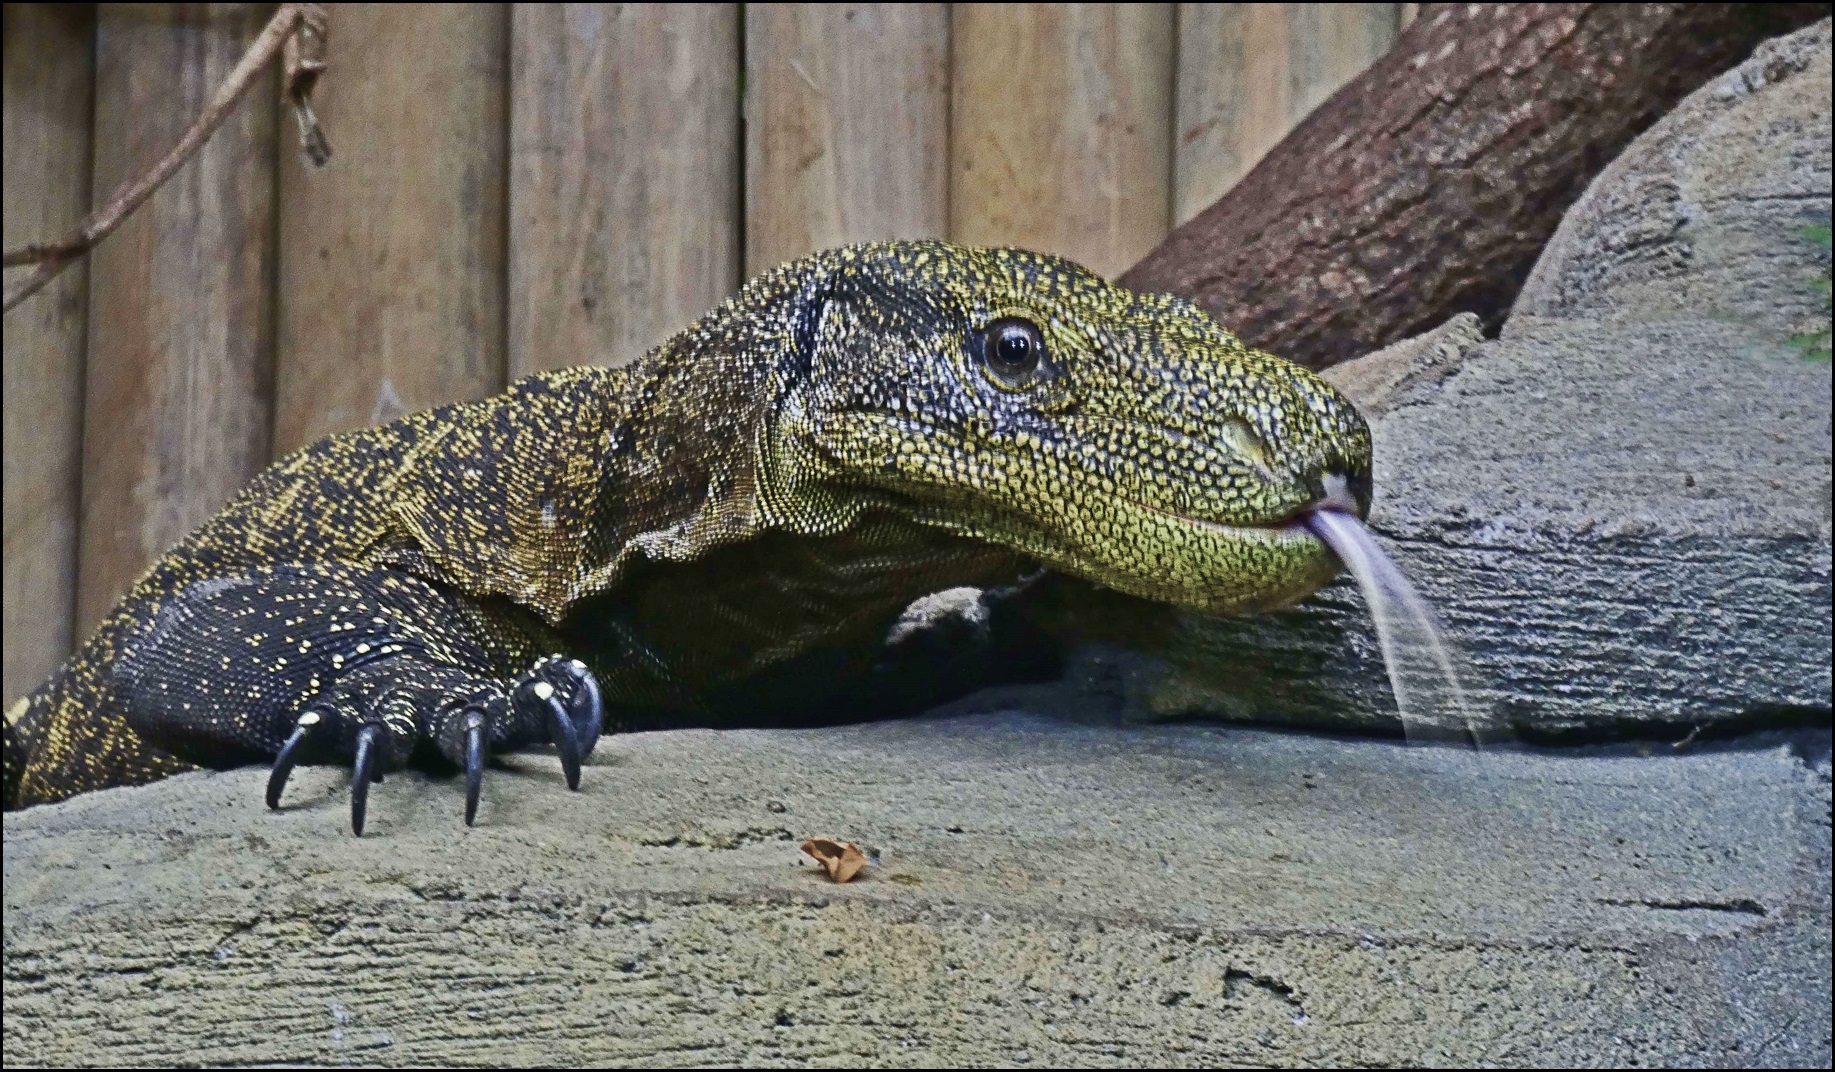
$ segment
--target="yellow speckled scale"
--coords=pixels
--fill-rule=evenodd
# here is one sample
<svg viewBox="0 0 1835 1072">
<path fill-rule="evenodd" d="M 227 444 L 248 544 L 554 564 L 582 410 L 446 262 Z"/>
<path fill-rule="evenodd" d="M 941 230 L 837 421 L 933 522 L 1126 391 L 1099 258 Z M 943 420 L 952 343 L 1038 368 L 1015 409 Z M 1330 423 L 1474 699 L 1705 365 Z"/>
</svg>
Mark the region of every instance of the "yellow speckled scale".
<svg viewBox="0 0 1835 1072">
<path fill-rule="evenodd" d="M 1269 608 L 1303 597 L 1336 572 L 1336 559 L 1293 518 L 1321 496 L 1326 475 L 1342 474 L 1367 510 L 1370 437 L 1346 399 L 1307 370 L 1246 347 L 1189 302 L 1122 290 L 1072 263 L 1032 253 L 913 241 L 817 253 L 759 276 L 718 309 L 625 369 L 577 368 L 530 377 L 496 397 L 409 416 L 384 427 L 330 437 L 277 462 L 150 570 L 62 671 L 6 714 L 6 804 L 15 808 L 212 764 L 273 756 L 309 710 L 344 720 L 320 751 L 348 757 L 355 727 L 374 724 L 386 768 L 424 746 L 463 756 L 451 726 L 463 709 L 488 720 L 493 751 L 538 740 L 505 700 L 547 654 L 580 660 L 602 684 L 611 723 L 631 712 L 708 712 L 747 702 L 748 690 L 812 652 L 867 652 L 909 600 L 944 587 L 998 581 L 1035 561 L 1137 595 L 1221 613 Z"/>
</svg>

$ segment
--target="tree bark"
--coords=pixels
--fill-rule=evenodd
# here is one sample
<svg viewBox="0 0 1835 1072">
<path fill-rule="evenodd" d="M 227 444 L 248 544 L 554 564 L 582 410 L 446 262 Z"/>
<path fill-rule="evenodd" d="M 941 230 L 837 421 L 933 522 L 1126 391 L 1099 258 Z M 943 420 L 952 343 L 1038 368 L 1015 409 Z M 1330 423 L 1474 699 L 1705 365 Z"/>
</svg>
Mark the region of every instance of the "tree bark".
<svg viewBox="0 0 1835 1072">
<path fill-rule="evenodd" d="M 1745 58 L 1759 42 L 1827 17 L 1828 4 L 1428 4 L 1387 55 L 1318 108 L 1219 201 L 1173 233 L 1120 280 L 1132 289 L 1173 291 L 1193 299 L 1252 344 L 1319 369 L 1425 330 L 1464 310 L 1477 313 L 1491 326 L 1502 319 L 1562 215 L 1606 163 L 1689 92 Z"/>
</svg>

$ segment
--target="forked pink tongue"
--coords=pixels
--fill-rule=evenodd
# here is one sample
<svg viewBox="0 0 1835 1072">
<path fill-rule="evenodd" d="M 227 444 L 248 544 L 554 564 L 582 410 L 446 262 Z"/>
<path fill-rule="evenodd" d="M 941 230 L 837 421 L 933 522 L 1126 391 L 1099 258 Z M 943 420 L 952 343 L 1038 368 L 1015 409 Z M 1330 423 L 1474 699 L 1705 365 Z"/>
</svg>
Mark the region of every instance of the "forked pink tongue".
<svg viewBox="0 0 1835 1072">
<path fill-rule="evenodd" d="M 1405 731 L 1443 736 L 1450 730 L 1462 736 L 1471 733 L 1470 708 L 1456 669 L 1457 653 L 1447 641 L 1432 612 L 1394 562 L 1376 542 L 1368 528 L 1352 514 L 1333 508 L 1314 509 L 1300 518 L 1310 531 L 1328 545 L 1352 573 L 1374 618 L 1378 640 Z"/>
</svg>

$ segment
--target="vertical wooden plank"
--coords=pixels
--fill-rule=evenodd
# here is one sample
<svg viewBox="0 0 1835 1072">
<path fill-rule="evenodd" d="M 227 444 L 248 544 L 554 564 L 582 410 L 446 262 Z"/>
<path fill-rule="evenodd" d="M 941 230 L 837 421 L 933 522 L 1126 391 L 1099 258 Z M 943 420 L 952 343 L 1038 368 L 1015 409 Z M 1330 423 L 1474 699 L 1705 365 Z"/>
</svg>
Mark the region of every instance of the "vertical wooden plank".
<svg viewBox="0 0 1835 1072">
<path fill-rule="evenodd" d="M 1069 256 L 1104 274 L 1115 274 L 1133 264 L 1167 232 L 1170 210 L 1170 149 L 1174 12 L 1164 4 L 957 5 L 952 13 L 951 235 L 971 244 L 1014 244 Z"/>
<path fill-rule="evenodd" d="M 582 363 L 622 364 L 635 358 L 724 299 L 737 287 L 740 267 L 739 15 L 733 4 L 517 4 L 512 15 L 510 134 L 509 365 L 511 376 Z"/>
<path fill-rule="evenodd" d="M 746 22 L 746 256 L 748 272 L 755 272 L 812 251 L 854 242 L 898 238 L 942 237 L 948 232 L 949 68 L 949 7 L 944 4 L 748 4 Z"/>
<path fill-rule="evenodd" d="M 80 477 L 87 270 L 79 263 L 4 318 L 4 636 L 4 704 L 9 704 L 55 670 L 72 646 L 76 583 L 76 541 Z M 87 5 L 22 3 L 4 7 L 4 247 L 49 240 L 75 229 L 89 205 L 94 9 Z"/>
<path fill-rule="evenodd" d="M 1397 4 L 1181 4 L 1180 9 L 1174 204 L 1175 224 L 1181 224 L 1220 198 L 1308 113 L 1387 50 L 1397 33 Z"/>
<path fill-rule="evenodd" d="M 284 453 L 331 432 L 365 426 L 444 402 L 484 396 L 501 388 L 505 374 L 507 13 L 502 5 L 361 4 L 332 7 L 327 74 L 315 90 L 315 108 L 334 144 L 331 164 L 313 172 L 289 146 L 281 166 L 280 254 L 274 451 Z"/>
<path fill-rule="evenodd" d="M 1180 4 L 1177 116 L 1174 187 L 1174 224 L 1181 224 L 1223 195 L 1288 130 L 1292 108 L 1288 55 L 1288 21 L 1284 4 L 1186 4 Z"/>
<path fill-rule="evenodd" d="M 1350 80 L 1387 52 L 1399 31 L 1397 5 L 1368 3 L 1352 4 L 1301 4 L 1288 5 L 1291 34 L 1291 122 L 1296 124 Z"/>
<path fill-rule="evenodd" d="M 92 626 L 152 561 L 213 512 L 267 459 L 271 384 L 275 82 L 263 81 L 197 154 L 91 255 L 78 614 L 79 632 Z M 147 5 L 100 5 L 96 49 L 93 197 L 99 201 L 170 148 L 241 57 L 271 13 L 265 5 Z"/>
</svg>

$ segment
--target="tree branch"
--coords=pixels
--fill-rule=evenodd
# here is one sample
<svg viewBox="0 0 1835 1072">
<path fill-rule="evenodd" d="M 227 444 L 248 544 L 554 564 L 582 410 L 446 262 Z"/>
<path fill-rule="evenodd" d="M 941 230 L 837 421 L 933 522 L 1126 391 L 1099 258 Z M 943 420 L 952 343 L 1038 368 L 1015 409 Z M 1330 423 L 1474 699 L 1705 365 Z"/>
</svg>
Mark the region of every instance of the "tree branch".
<svg viewBox="0 0 1835 1072">
<path fill-rule="evenodd" d="M 1618 151 L 1698 86 L 1745 59 L 1759 42 L 1828 17 L 1828 4 L 1427 4 L 1390 51 L 1306 118 L 1219 201 L 1179 228 L 1119 281 L 1132 289 L 1170 291 L 1194 300 L 1251 344 L 1313 367 L 1324 367 L 1435 327 L 1463 310 L 1499 322 L 1567 209 Z"/>
<path fill-rule="evenodd" d="M 330 156 L 330 148 L 310 108 L 309 93 L 324 67 L 323 52 L 326 30 L 326 11 L 321 3 L 284 3 L 173 148 L 142 176 L 119 187 L 103 207 L 90 213 L 74 232 L 52 243 L 33 243 L 4 253 L 4 267 L 37 265 L 29 277 L 4 293 L 4 311 L 9 311 L 44 286 L 109 235 L 207 141 L 256 82 L 257 77 L 286 45 L 287 95 L 299 119 L 304 153 L 313 164 L 322 165 Z"/>
</svg>

